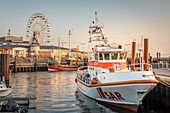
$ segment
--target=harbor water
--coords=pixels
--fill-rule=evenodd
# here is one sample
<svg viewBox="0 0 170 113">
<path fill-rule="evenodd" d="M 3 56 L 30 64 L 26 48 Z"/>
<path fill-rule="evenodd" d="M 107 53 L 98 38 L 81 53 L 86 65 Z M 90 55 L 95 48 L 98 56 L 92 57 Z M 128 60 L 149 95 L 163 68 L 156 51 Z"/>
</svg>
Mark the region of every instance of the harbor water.
<svg viewBox="0 0 170 113">
<path fill-rule="evenodd" d="M 130 111 L 113 106 L 107 105 L 103 103 L 100 103 L 87 97 L 81 93 L 80 92 L 77 88 L 75 81 L 76 73 L 76 71 L 69 71 L 65 72 L 31 72 L 15 73 L 11 75 L 10 76 L 10 83 L 13 87 L 13 91 L 11 95 L 9 96 L 18 97 L 32 97 L 36 98 L 35 100 L 31 100 L 30 103 L 28 110 L 29 113 L 84 113 L 88 112 L 97 113 L 111 113 L 109 112 L 117 113 L 132 113 L 134 112 Z M 141 109 L 137 112 L 142 113 L 164 113 L 164 112 L 161 108 L 157 109 L 151 108 L 153 109 Z"/>
</svg>

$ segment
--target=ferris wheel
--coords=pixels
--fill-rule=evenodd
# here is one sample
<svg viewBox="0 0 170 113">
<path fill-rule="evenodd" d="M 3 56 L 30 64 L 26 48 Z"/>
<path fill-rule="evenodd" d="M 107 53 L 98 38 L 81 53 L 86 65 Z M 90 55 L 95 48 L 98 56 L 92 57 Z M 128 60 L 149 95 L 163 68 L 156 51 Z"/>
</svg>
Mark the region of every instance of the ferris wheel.
<svg viewBox="0 0 170 113">
<path fill-rule="evenodd" d="M 51 35 L 50 25 L 47 18 L 44 14 L 40 13 L 34 13 L 29 19 L 27 23 L 26 32 L 26 36 L 27 40 L 31 43 L 35 43 L 33 42 L 35 37 L 35 39 L 36 39 L 39 45 L 45 45 L 50 43 L 50 39 Z"/>
</svg>

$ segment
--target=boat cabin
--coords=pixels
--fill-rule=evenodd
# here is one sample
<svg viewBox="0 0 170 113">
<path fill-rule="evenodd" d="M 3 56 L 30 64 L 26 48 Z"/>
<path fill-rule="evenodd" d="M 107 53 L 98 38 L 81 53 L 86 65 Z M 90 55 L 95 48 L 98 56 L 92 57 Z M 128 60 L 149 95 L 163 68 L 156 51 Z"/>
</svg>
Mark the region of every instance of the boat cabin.
<svg viewBox="0 0 170 113">
<path fill-rule="evenodd" d="M 105 69 L 109 70 L 107 69 L 113 68 L 115 72 L 116 71 L 121 71 L 127 69 L 127 51 L 126 51 L 122 49 L 106 49 L 102 50 L 103 49 L 99 50 L 95 50 L 94 53 L 94 58 L 88 62 L 88 66 L 101 68 Z"/>
</svg>

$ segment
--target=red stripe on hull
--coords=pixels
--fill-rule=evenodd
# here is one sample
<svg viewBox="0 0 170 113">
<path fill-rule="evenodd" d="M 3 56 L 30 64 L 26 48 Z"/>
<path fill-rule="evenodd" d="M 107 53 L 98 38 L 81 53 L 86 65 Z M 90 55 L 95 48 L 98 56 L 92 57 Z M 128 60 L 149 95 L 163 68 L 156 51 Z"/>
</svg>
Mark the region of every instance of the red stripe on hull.
<svg viewBox="0 0 170 113">
<path fill-rule="evenodd" d="M 137 112 L 138 110 L 139 105 L 125 104 L 120 104 L 116 103 L 104 102 L 110 104 L 111 104 L 115 106 L 119 107 L 133 111 Z M 103 102 L 102 100 L 101 102 Z"/>
<path fill-rule="evenodd" d="M 74 68 L 70 68 L 66 67 L 68 68 L 62 67 L 54 67 L 48 66 L 48 70 L 49 69 L 60 71 L 75 71 L 79 68 L 76 67 Z"/>
</svg>

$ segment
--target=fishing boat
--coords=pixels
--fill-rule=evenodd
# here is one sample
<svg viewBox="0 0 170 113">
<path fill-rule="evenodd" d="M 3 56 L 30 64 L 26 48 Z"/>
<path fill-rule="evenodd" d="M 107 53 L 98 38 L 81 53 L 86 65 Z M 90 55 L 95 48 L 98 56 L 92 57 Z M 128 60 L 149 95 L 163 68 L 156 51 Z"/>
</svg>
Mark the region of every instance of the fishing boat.
<svg viewBox="0 0 170 113">
<path fill-rule="evenodd" d="M 95 12 L 95 23 L 89 27 L 90 31 L 89 32 L 89 38 L 88 61 L 88 65 L 85 70 L 84 68 L 83 70 L 78 69 L 77 74 L 75 81 L 77 84 L 78 89 L 85 95 L 95 100 L 107 103 L 112 104 L 119 107 L 134 111 L 137 111 L 139 106 L 142 102 L 143 98 L 157 85 L 158 81 L 156 80 L 154 75 L 152 71 L 152 67 L 149 63 L 144 65 L 148 65 L 148 69 L 144 71 L 143 67 L 144 63 L 134 64 L 127 65 L 127 53 L 128 51 L 118 47 L 113 47 L 108 43 L 107 38 L 105 38 L 102 30 L 103 26 L 101 26 L 97 25 L 97 12 Z M 139 68 L 133 69 L 131 68 L 137 65 L 141 66 L 140 70 Z M 89 47 L 95 42 L 97 42 L 96 45 L 91 48 Z M 93 53 L 93 57 L 91 59 L 90 57 L 90 53 Z"/>
<path fill-rule="evenodd" d="M 9 95 L 12 91 L 12 87 L 9 86 L 8 88 L 5 83 L 2 81 L 0 81 L 0 97 L 4 97 Z"/>
<path fill-rule="evenodd" d="M 73 66 L 48 66 L 48 71 L 74 71 L 78 70 L 79 67 Z"/>
<path fill-rule="evenodd" d="M 76 60 L 72 58 L 68 58 L 66 61 L 66 62 L 65 66 L 64 64 L 54 64 L 56 63 L 52 64 L 49 64 L 48 67 L 48 71 L 77 71 L 80 66 L 77 66 L 76 64 Z"/>
</svg>

